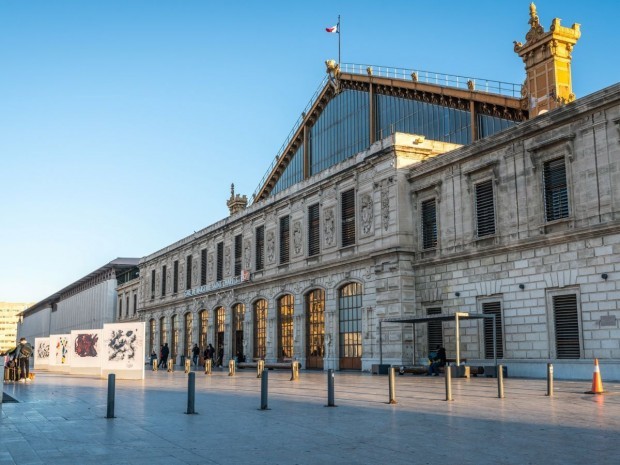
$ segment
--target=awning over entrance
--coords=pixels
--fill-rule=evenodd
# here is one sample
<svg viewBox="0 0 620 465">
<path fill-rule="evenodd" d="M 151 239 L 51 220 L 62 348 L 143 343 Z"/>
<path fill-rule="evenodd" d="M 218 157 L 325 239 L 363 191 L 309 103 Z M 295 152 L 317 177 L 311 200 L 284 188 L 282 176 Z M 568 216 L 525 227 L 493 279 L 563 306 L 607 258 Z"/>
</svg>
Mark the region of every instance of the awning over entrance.
<svg viewBox="0 0 620 465">
<path fill-rule="evenodd" d="M 456 364 L 460 365 L 460 332 L 459 321 L 466 319 L 493 319 L 493 345 L 494 365 L 497 365 L 496 331 L 495 320 L 496 316 L 493 314 L 477 314 L 465 312 L 456 312 L 452 314 L 440 315 L 432 315 L 421 317 L 386 318 L 379 321 L 380 353 L 380 363 L 383 364 L 382 335 L 382 327 L 383 323 L 413 324 L 413 359 L 415 362 L 415 325 L 419 323 L 427 323 L 433 321 L 455 321 L 456 325 L 455 335 L 456 337 Z"/>
</svg>

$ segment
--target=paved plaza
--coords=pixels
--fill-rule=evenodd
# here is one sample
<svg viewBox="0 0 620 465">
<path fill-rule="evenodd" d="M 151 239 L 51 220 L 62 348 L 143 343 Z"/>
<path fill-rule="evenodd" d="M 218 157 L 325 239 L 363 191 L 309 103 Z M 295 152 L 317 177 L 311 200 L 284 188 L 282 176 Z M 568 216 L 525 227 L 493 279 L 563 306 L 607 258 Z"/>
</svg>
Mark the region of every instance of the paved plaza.
<svg viewBox="0 0 620 465">
<path fill-rule="evenodd" d="M 0 465 L 15 464 L 283 464 L 617 464 L 620 456 L 620 383 L 603 383 L 609 394 L 601 396 L 585 395 L 591 382 L 555 381 L 555 397 L 545 397 L 546 381 L 505 378 L 505 399 L 498 399 L 496 378 L 453 379 L 453 401 L 445 402 L 445 378 L 407 375 L 396 377 L 396 405 L 388 405 L 388 377 L 357 373 L 335 373 L 335 408 L 327 407 L 327 374 L 302 371 L 298 381 L 290 381 L 289 371 L 269 371 L 268 410 L 260 410 L 260 382 L 254 370 L 241 370 L 231 378 L 226 371 L 216 371 L 210 376 L 196 371 L 195 415 L 187 415 L 187 375 L 180 371 L 172 373 L 147 371 L 145 381 L 116 380 L 115 419 L 106 419 L 107 380 L 39 372 L 32 384 L 4 384 L 4 392 L 19 402 L 2 404 L 0 431 Z"/>
</svg>

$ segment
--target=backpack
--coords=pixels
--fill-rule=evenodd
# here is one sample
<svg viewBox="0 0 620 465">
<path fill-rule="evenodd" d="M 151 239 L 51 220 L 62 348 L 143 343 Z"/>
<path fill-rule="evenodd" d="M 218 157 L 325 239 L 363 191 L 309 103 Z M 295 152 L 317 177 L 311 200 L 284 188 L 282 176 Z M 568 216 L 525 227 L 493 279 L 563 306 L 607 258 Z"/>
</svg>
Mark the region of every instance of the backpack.
<svg viewBox="0 0 620 465">
<path fill-rule="evenodd" d="M 31 346 L 28 344 L 23 344 L 20 349 L 20 357 L 27 358 L 28 358 L 32 355 L 33 351 L 32 346 Z"/>
</svg>

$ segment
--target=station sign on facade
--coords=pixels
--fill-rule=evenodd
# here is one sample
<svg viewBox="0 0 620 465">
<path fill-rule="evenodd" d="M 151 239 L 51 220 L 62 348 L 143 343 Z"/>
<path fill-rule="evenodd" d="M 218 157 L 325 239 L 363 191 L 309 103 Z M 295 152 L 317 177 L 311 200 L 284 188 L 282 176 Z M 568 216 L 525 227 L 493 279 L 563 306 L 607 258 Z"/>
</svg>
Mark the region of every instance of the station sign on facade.
<svg viewBox="0 0 620 465">
<path fill-rule="evenodd" d="M 239 284 L 250 281 L 250 272 L 247 270 L 242 270 L 240 275 L 232 277 L 219 281 L 213 283 L 200 286 L 193 289 L 187 290 L 184 292 L 185 297 L 191 297 L 204 294 L 213 291 L 238 285 Z"/>
</svg>

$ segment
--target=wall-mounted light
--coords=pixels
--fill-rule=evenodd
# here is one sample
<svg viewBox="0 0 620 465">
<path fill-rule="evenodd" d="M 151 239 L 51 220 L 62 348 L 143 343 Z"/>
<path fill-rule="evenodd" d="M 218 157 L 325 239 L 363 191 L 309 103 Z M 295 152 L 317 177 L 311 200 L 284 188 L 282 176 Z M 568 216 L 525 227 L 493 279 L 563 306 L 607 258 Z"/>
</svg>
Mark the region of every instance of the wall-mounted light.
<svg viewBox="0 0 620 465">
<path fill-rule="evenodd" d="M 603 273 L 601 276 L 602 279 L 607 280 L 608 276 L 608 274 L 607 273 Z"/>
<path fill-rule="evenodd" d="M 458 297 L 460 296 L 460 292 L 455 292 L 455 296 Z"/>
<path fill-rule="evenodd" d="M 519 284 L 518 288 L 522 290 L 526 287 L 525 286 L 524 284 Z"/>
</svg>

